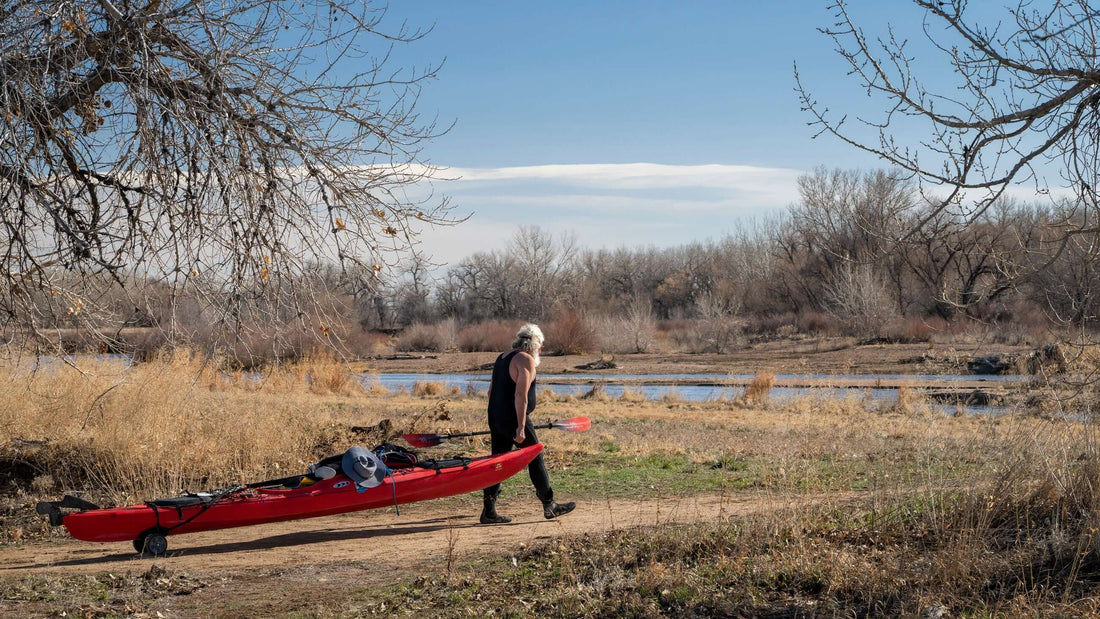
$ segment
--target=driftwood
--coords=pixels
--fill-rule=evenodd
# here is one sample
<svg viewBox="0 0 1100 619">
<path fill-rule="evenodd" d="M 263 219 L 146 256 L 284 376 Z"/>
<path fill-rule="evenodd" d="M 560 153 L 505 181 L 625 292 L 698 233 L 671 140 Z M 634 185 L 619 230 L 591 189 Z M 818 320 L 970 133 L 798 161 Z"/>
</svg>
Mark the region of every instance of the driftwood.
<svg viewBox="0 0 1100 619">
<path fill-rule="evenodd" d="M 350 427 L 350 430 L 358 434 L 363 434 L 371 436 L 378 436 L 382 442 L 386 442 L 395 439 L 400 436 L 401 432 L 395 429 L 390 419 L 383 419 L 377 425 L 371 426 L 362 426 L 356 425 Z"/>
<path fill-rule="evenodd" d="M 604 357 L 599 360 L 580 365 L 574 366 L 575 369 L 584 370 L 596 370 L 613 369 L 617 368 L 617 364 L 615 362 L 613 357 Z"/>
<path fill-rule="evenodd" d="M 990 356 L 977 357 L 968 362 L 967 366 L 970 373 L 980 375 L 993 375 L 1000 374 L 1014 366 L 1014 360 L 1000 355 L 988 355 Z"/>
</svg>

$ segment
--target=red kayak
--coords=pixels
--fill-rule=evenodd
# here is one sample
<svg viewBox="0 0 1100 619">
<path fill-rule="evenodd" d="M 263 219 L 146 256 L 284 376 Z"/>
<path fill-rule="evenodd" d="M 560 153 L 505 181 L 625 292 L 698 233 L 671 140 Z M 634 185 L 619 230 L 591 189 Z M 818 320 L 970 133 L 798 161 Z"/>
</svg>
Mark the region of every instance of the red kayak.
<svg viewBox="0 0 1100 619">
<path fill-rule="evenodd" d="M 373 487 L 365 488 L 343 473 L 296 488 L 278 489 L 246 486 L 155 501 L 139 505 L 102 509 L 81 499 L 68 497 L 61 501 L 39 504 L 39 513 L 51 514 L 51 523 L 64 525 L 75 539 L 98 542 L 133 541 L 137 551 L 160 555 L 168 549 L 164 536 L 324 516 L 446 497 L 480 490 L 505 480 L 526 467 L 544 449 L 540 443 L 503 454 L 451 461 L 440 468 L 415 467 L 388 470 L 378 476 L 382 481 Z M 61 507 L 82 510 L 61 514 Z"/>
</svg>

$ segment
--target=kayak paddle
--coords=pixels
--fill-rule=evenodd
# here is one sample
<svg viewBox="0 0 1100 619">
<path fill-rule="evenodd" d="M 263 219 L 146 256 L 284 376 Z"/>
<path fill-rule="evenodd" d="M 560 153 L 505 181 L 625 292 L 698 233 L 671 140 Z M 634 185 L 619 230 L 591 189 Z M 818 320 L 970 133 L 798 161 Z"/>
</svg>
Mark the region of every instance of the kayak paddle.
<svg viewBox="0 0 1100 619">
<path fill-rule="evenodd" d="M 446 434 L 405 434 L 401 437 L 414 447 L 430 447 L 438 445 L 450 438 L 465 437 L 491 434 L 490 431 L 470 432 Z M 588 430 L 591 425 L 591 420 L 587 417 L 580 416 L 533 426 L 536 429 L 561 429 L 572 432 L 582 432 Z"/>
</svg>

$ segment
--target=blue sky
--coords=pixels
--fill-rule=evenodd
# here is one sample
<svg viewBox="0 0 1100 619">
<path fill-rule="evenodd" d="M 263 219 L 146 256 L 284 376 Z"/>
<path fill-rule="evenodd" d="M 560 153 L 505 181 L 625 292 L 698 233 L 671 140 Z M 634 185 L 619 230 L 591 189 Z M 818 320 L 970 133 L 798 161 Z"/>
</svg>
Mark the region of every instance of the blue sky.
<svg viewBox="0 0 1100 619">
<path fill-rule="evenodd" d="M 452 197 L 456 215 L 470 215 L 470 220 L 454 228 L 423 231 L 424 248 L 440 262 L 454 262 L 475 251 L 504 247 L 519 225 L 537 225 L 556 234 L 571 232 L 584 247 L 667 246 L 718 238 L 750 220 L 779 212 L 796 200 L 796 177 L 818 166 L 868 169 L 882 166 L 871 157 L 826 136 L 815 140 L 794 90 L 793 63 L 821 98 L 858 112 L 867 97 L 844 74 L 845 67 L 816 27 L 833 22 L 825 1 L 646 1 L 468 2 L 425 0 L 390 5 L 388 20 L 433 29 L 426 38 L 394 51 L 394 64 L 421 66 L 445 60 L 438 79 L 425 85 L 417 109 L 454 129 L 426 146 L 423 154 L 431 163 L 448 167 L 456 180 L 437 184 L 435 189 Z M 919 25 L 921 14 L 904 2 L 851 2 L 872 29 L 890 21 L 909 28 Z"/>
</svg>

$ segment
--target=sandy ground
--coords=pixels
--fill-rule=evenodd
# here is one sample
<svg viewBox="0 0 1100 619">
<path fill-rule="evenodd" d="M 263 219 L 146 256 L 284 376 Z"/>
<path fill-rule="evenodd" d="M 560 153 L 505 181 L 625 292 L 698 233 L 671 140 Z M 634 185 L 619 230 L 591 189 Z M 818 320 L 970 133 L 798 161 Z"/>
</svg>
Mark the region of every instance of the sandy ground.
<svg viewBox="0 0 1100 619">
<path fill-rule="evenodd" d="M 966 362 L 973 357 L 991 355 L 1021 355 L 1031 352 L 1031 348 L 976 341 L 941 345 L 929 343 L 859 345 L 853 337 L 765 342 L 726 354 L 651 353 L 623 355 L 592 354 L 542 357 L 539 374 L 753 374 L 765 372 L 777 374 L 818 374 L 822 375 L 857 374 L 968 374 Z M 393 355 L 383 355 L 353 364 L 358 370 L 379 372 L 440 373 L 487 372 L 484 366 L 494 360 L 498 353 L 409 353 Z M 616 365 L 614 369 L 593 371 L 577 368 L 602 358 L 611 358 Z"/>
<path fill-rule="evenodd" d="M 399 515 L 390 509 L 168 537 L 169 553 L 163 558 L 138 557 L 129 543 L 92 543 L 75 540 L 39 541 L 0 548 L 0 579 L 30 572 L 81 573 L 144 571 L 154 564 L 195 574 L 230 574 L 247 570 L 354 561 L 389 565 L 399 556 L 408 569 L 438 565 L 452 558 L 481 553 L 496 555 L 519 551 L 520 545 L 555 537 L 677 522 L 715 522 L 783 505 L 784 501 L 754 497 L 703 496 L 642 500 L 612 500 L 580 504 L 574 512 L 556 520 L 545 520 L 537 501 L 502 502 L 500 511 L 514 517 L 512 524 L 487 526 L 478 524 L 476 505 L 468 501 L 446 505 L 428 502 L 403 506 Z"/>
</svg>

